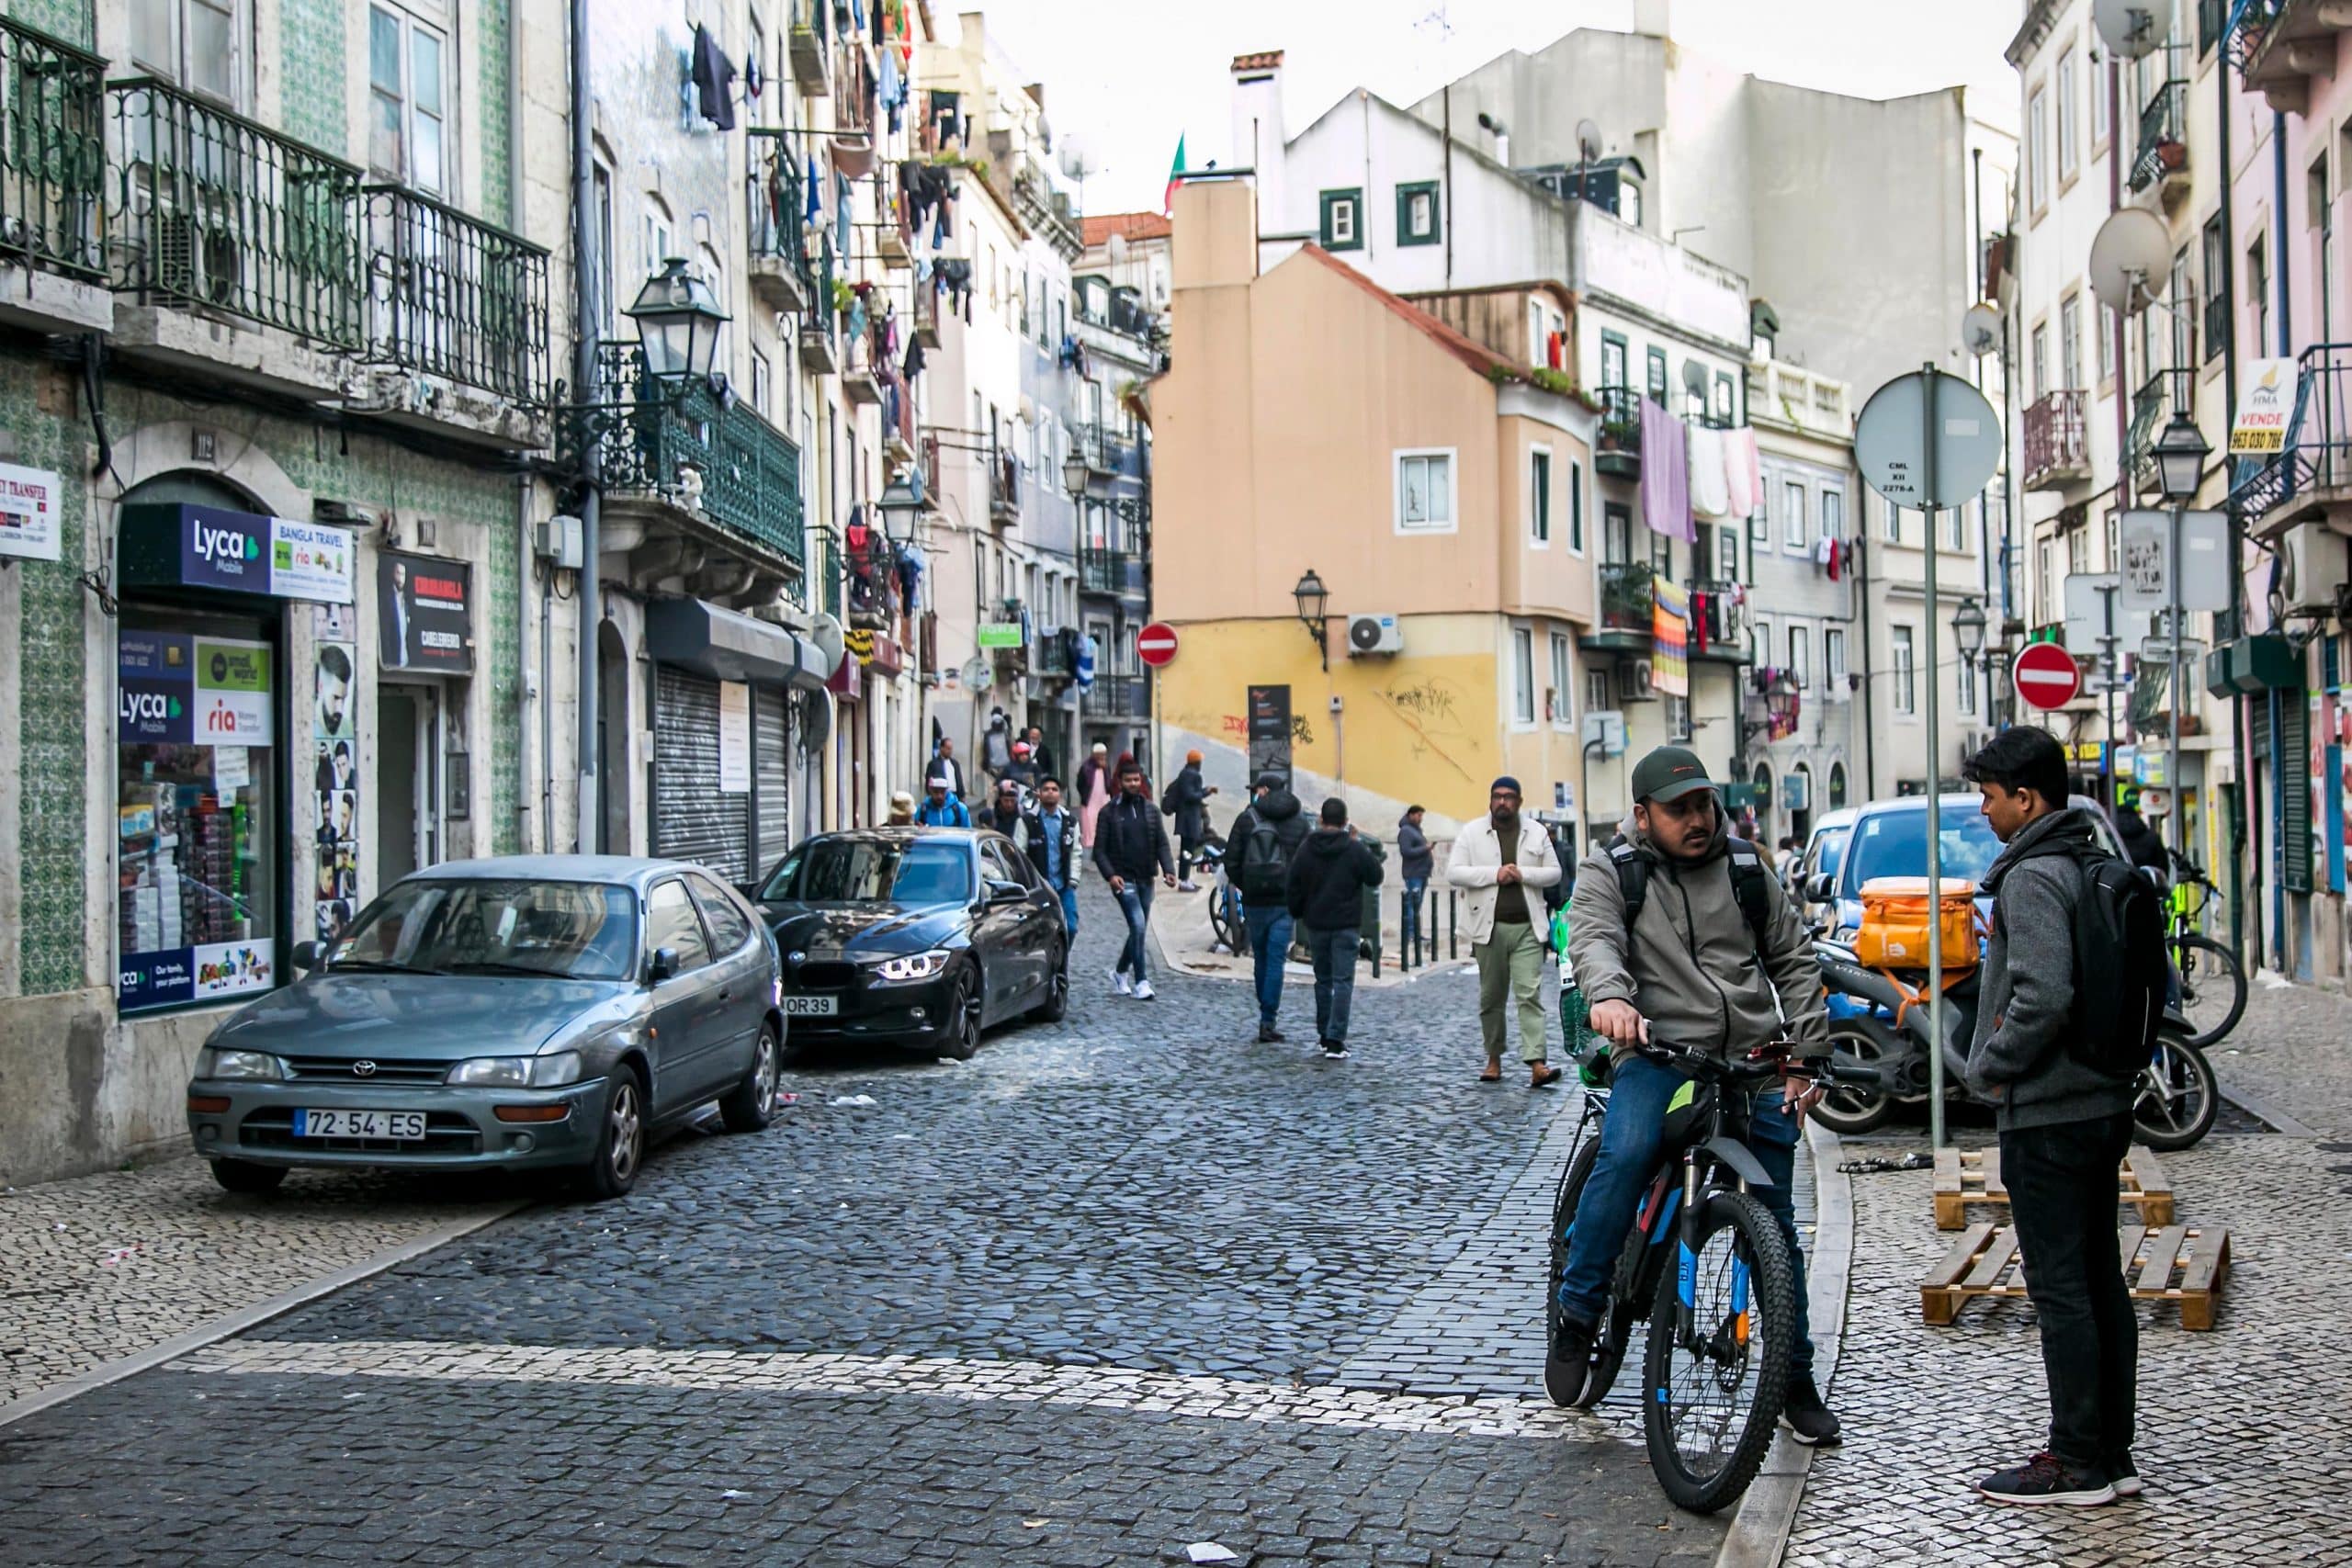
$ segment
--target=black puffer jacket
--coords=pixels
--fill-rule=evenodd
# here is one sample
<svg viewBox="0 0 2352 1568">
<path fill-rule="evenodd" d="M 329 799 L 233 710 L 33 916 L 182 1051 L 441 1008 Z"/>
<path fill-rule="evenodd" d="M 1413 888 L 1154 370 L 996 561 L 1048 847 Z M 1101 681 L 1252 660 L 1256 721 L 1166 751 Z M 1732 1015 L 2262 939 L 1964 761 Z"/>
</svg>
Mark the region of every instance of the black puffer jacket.
<svg viewBox="0 0 2352 1568">
<path fill-rule="evenodd" d="M 1311 833 L 1291 864 L 1287 906 L 1293 917 L 1312 931 L 1360 930 L 1363 922 L 1363 891 L 1380 885 L 1384 874 L 1378 857 L 1342 829 L 1322 828 Z"/>
<path fill-rule="evenodd" d="M 1176 868 L 1162 818 L 1155 804 L 1146 796 L 1120 795 L 1104 806 L 1096 821 L 1095 863 L 1106 880 L 1114 876 L 1129 881 L 1144 881 L 1155 874 L 1172 875 Z"/>
<path fill-rule="evenodd" d="M 1284 867 L 1295 864 L 1313 826 L 1303 813 L 1297 797 L 1287 788 L 1274 788 L 1261 795 L 1238 818 L 1227 842 L 1225 867 L 1227 877 L 1241 893 L 1245 905 L 1266 908 L 1283 908 L 1287 900 L 1287 874 L 1279 878 L 1280 886 L 1262 887 L 1253 895 L 1249 884 L 1250 841 L 1261 821 L 1273 830 Z"/>
</svg>

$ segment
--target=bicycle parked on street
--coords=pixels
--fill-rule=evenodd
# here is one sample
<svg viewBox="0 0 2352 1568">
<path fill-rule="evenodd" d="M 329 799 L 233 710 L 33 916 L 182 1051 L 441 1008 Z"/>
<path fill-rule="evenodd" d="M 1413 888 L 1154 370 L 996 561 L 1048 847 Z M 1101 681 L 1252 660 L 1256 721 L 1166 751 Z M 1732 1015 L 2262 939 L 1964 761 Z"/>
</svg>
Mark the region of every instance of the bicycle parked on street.
<svg viewBox="0 0 2352 1568">
<path fill-rule="evenodd" d="M 2174 879 L 2165 904 L 2167 927 L 2165 941 L 2180 988 L 2178 1010 L 2190 1021 L 2190 1043 L 2202 1050 L 2223 1039 L 2240 1021 L 2247 1001 L 2247 978 L 2235 954 L 2224 944 L 2201 933 L 2197 925 L 2208 900 L 2222 897 L 2202 868 L 2177 852 L 2169 852 Z"/>
<path fill-rule="evenodd" d="M 1669 1111 L 1664 1157 L 1640 1204 L 1620 1258 L 1578 1408 L 1597 1404 L 1616 1378 L 1637 1324 L 1648 1324 L 1641 1387 L 1645 1448 L 1661 1488 L 1679 1507 L 1713 1513 L 1743 1494 L 1764 1459 L 1781 1411 L 1795 1324 L 1796 1259 L 1772 1214 L 1749 1189 L 1770 1182 L 1746 1142 L 1755 1093 L 1789 1071 L 1847 1083 L 1876 1082 L 1874 1070 L 1850 1064 L 1794 1062 L 1784 1042 L 1726 1062 L 1700 1048 L 1653 1040 L 1640 1053 L 1691 1080 Z M 1555 1195 L 1551 1223 L 1545 1345 L 1555 1342 L 1562 1317 L 1561 1292 L 1576 1212 L 1597 1159 L 1609 1100 L 1606 1088 L 1588 1088 L 1576 1144 Z"/>
</svg>

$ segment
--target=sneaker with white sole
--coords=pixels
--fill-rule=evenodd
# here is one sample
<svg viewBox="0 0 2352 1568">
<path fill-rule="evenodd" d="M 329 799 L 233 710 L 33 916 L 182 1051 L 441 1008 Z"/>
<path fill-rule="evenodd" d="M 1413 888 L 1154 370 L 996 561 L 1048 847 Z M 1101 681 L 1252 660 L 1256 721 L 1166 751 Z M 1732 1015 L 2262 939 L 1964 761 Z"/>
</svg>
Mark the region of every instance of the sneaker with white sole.
<svg viewBox="0 0 2352 1568">
<path fill-rule="evenodd" d="M 1130 996 L 1134 994 L 1134 985 L 1132 979 L 1125 970 L 1114 970 L 1111 975 L 1115 993 L 1121 996 Z"/>
<path fill-rule="evenodd" d="M 1329 1061 L 1340 1061 L 1349 1059 L 1350 1053 L 1344 1043 L 1336 1040 L 1323 1042 L 1322 1058 Z"/>
<path fill-rule="evenodd" d="M 1156 994 L 1150 983 L 1147 980 L 1136 983 L 1133 988 L 1132 995 L 1136 999 L 1148 1001 L 1155 999 Z"/>
<path fill-rule="evenodd" d="M 2131 1497 L 2142 1495 L 2145 1488 L 2136 1470 L 2136 1464 L 2127 1450 L 2120 1457 L 2109 1461 L 2107 1467 L 2113 1490 L 2117 1497 Z"/>
<path fill-rule="evenodd" d="M 2079 1472 L 2070 1470 L 2047 1450 L 2036 1454 L 2023 1465 L 1994 1474 L 1976 1483 L 1975 1489 L 1989 1501 L 2012 1505 L 2079 1506 L 2097 1506 L 2111 1502 L 2118 1494 L 2102 1471 L 2094 1470 Z"/>
</svg>

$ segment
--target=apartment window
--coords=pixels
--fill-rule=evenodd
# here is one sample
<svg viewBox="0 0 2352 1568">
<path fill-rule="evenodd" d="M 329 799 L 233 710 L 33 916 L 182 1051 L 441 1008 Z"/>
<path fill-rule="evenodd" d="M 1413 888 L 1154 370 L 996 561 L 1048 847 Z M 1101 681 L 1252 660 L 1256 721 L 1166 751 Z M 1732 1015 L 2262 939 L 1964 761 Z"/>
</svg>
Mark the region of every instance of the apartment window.
<svg viewBox="0 0 2352 1568">
<path fill-rule="evenodd" d="M 1628 343 L 1621 333 L 1603 332 L 1601 346 L 1601 384 L 1604 389 L 1623 388 L 1630 385 L 1628 378 Z"/>
<path fill-rule="evenodd" d="M 2269 321 L 2269 284 L 2264 239 L 2258 236 L 2247 251 L 2246 279 L 2249 300 L 2253 310 L 2253 337 L 2249 347 L 2252 353 L 2259 355 L 2268 352 L 2271 346 Z"/>
<path fill-rule="evenodd" d="M 1894 710 L 1897 715 L 1909 716 L 1917 713 L 1917 705 L 1914 664 L 1914 632 L 1911 626 L 1897 625 L 1891 627 L 1892 642 L 1892 672 L 1894 680 Z"/>
<path fill-rule="evenodd" d="M 2036 584 L 2040 620 L 2045 624 L 2063 618 L 2054 573 L 2054 545 L 2046 536 L 2037 543 Z"/>
<path fill-rule="evenodd" d="M 615 245 L 616 234 L 611 172 L 600 163 L 594 167 L 593 178 L 597 230 L 596 286 L 599 291 L 595 315 L 606 338 L 614 336 L 617 308 L 615 299 Z"/>
<path fill-rule="evenodd" d="M 2082 378 L 2081 297 L 2075 293 L 2062 301 L 2060 318 L 2060 367 L 2066 389 L 2081 389 L 2088 384 Z"/>
<path fill-rule="evenodd" d="M 1585 551 L 1585 537 L 1584 472 L 1580 462 L 1571 458 L 1569 488 L 1570 511 L 1568 546 L 1571 552 L 1581 556 Z"/>
<path fill-rule="evenodd" d="M 1736 526 L 1726 525 L 1715 529 L 1716 578 L 1721 581 L 1736 582 L 1744 581 L 1739 567 L 1740 534 Z"/>
<path fill-rule="evenodd" d="M 1714 388 L 1713 416 L 1726 427 L 1736 423 L 1736 396 L 1733 378 L 1727 373 L 1719 371 L 1715 376 Z"/>
<path fill-rule="evenodd" d="M 1536 447 L 1531 453 L 1529 478 L 1529 513 L 1531 542 L 1539 547 L 1547 546 L 1551 538 L 1551 453 L 1547 448 Z"/>
<path fill-rule="evenodd" d="M 763 354 L 754 348 L 750 354 L 751 385 L 751 402 L 753 410 L 763 417 L 773 421 L 775 414 L 770 406 L 771 386 L 771 373 L 769 361 Z"/>
<path fill-rule="evenodd" d="M 1788 629 L 1789 667 L 1797 690 L 1801 693 L 1809 692 L 1812 686 L 1810 672 L 1810 634 L 1808 628 L 1800 625 L 1792 625 Z"/>
<path fill-rule="evenodd" d="M 2072 178 L 2079 164 L 2077 93 L 2075 84 L 2075 54 L 2071 47 L 2061 53 L 2056 70 L 2055 93 L 2056 139 L 2061 178 Z"/>
<path fill-rule="evenodd" d="M 1752 652 L 1758 664 L 1770 668 L 1777 655 L 1777 645 L 1774 639 L 1774 624 L 1769 617 L 1756 616 L 1751 619 Z"/>
<path fill-rule="evenodd" d="M 2049 156 L 2047 115 L 2045 109 L 2046 92 L 2038 87 L 2030 94 L 2027 110 L 2027 144 L 2026 151 L 2030 207 L 2037 215 L 2046 208 L 2049 195 Z"/>
<path fill-rule="evenodd" d="M 1607 503 L 1604 507 L 1604 561 L 1611 563 L 1625 563 L 1632 561 L 1631 546 L 1632 525 L 1629 508 L 1620 503 Z"/>
<path fill-rule="evenodd" d="M 1322 191 L 1320 198 L 1321 223 L 1320 230 L 1322 246 L 1329 251 L 1356 250 L 1363 247 L 1362 226 L 1363 194 L 1361 188 Z"/>
<path fill-rule="evenodd" d="M 1674 575 L 1672 568 L 1672 541 L 1666 536 L 1653 532 L 1650 536 L 1650 560 L 1654 574 L 1671 581 Z"/>
<path fill-rule="evenodd" d="M 1512 633 L 1514 682 L 1513 703 L 1514 723 L 1531 727 L 1535 721 L 1534 680 L 1532 629 L 1524 626 L 1513 626 Z"/>
<path fill-rule="evenodd" d="M 1669 738 L 1679 741 L 1688 741 L 1691 737 L 1689 703 L 1687 697 L 1668 694 L 1664 700 L 1666 723 Z"/>
<path fill-rule="evenodd" d="M 1435 181 L 1397 186 L 1396 193 L 1397 243 L 1402 246 L 1436 244 L 1441 238 L 1439 186 Z"/>
<path fill-rule="evenodd" d="M 1396 455 L 1396 530 L 1400 533 L 1450 533 L 1455 530 L 1453 474 L 1453 452 L 1450 449 L 1404 450 Z"/>
<path fill-rule="evenodd" d="M 1823 634 L 1824 669 L 1824 699 L 1831 701 L 1840 700 L 1848 689 L 1848 676 L 1846 658 L 1846 633 L 1842 628 L 1827 627 Z"/>
<path fill-rule="evenodd" d="M 1747 531 L 1752 544 L 1769 544 L 1770 536 L 1770 520 L 1769 502 L 1769 487 L 1759 487 L 1755 508 L 1747 521 Z"/>
<path fill-rule="evenodd" d="M 2046 323 L 2033 327 L 2030 336 L 2030 382 L 2032 400 L 2038 401 L 2049 392 L 2049 356 L 2048 329 Z"/>
<path fill-rule="evenodd" d="M 2096 62 L 2086 69 L 2085 86 L 2091 107 L 2092 138 L 2095 151 L 2108 141 L 2109 133 L 2109 97 L 2102 80 L 2105 73 Z"/>
<path fill-rule="evenodd" d="M 1821 536 L 1834 541 L 1843 539 L 1843 493 L 1841 490 L 1824 488 L 1821 496 Z"/>
<path fill-rule="evenodd" d="M 443 35 L 400 10 L 380 6 L 370 7 L 370 93 L 369 161 L 373 170 L 429 194 L 447 195 L 445 162 L 446 111 L 444 59 L 446 45 Z"/>
<path fill-rule="evenodd" d="M 1784 549 L 1800 553 L 1807 547 L 1807 508 L 1804 488 L 1800 481 L 1787 480 L 1782 485 L 1783 502 L 1781 506 Z"/>
<path fill-rule="evenodd" d="M 250 0 L 134 0 L 130 8 L 130 48 L 136 62 L 193 92 L 241 109 L 248 105 L 249 95 L 248 46 L 252 30 Z"/>
<path fill-rule="evenodd" d="M 2080 574 L 2090 570 L 2089 551 L 2089 532 L 2086 525 L 2077 525 L 2068 530 L 2066 537 L 2067 563 L 2069 574 Z"/>
<path fill-rule="evenodd" d="M 1551 719 L 1555 728 L 1570 728 L 1574 722 L 1569 638 L 1564 634 L 1554 630 L 1549 638 L 1551 685 L 1550 692 Z"/>
<path fill-rule="evenodd" d="M 2201 254 L 2204 294 L 2209 301 L 2225 300 L 2228 295 L 2228 261 L 2225 238 L 2217 214 L 2207 221 L 2202 231 Z M 2217 321 L 2210 319 L 2204 347 L 2204 355 L 2210 360 L 2223 351 L 2230 325 L 2225 310 Z"/>
<path fill-rule="evenodd" d="M 1649 397 L 1663 406 L 1668 403 L 1668 356 L 1664 349 L 1653 346 L 1646 350 L 1646 385 Z"/>
<path fill-rule="evenodd" d="M 1939 514 L 1944 540 L 1943 547 L 1949 552 L 1962 552 L 1966 547 L 1965 519 L 1967 511 L 1964 506 L 1944 509 Z M 1977 503 L 1981 509 L 1981 496 Z"/>
<path fill-rule="evenodd" d="M 1589 714 L 1608 711 L 1610 703 L 1610 677 L 1606 669 L 1593 669 L 1587 671 L 1587 692 L 1585 711 Z"/>
<path fill-rule="evenodd" d="M 2091 370 L 2092 382 L 2112 381 L 2115 368 L 2115 352 L 2113 344 L 2112 312 L 2094 302 L 2091 311 L 2094 323 L 2095 352 Z"/>
<path fill-rule="evenodd" d="M 1883 512 L 1883 536 L 1887 541 L 1899 544 L 1903 539 L 1901 510 L 1894 505 L 1880 502 Z"/>
</svg>

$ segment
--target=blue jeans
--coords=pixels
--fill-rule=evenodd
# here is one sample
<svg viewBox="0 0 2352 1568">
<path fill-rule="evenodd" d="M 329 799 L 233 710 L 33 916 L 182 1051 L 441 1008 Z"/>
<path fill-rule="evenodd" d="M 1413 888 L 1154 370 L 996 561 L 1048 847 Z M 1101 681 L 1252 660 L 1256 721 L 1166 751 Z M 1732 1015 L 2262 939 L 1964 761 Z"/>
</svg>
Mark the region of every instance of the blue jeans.
<svg viewBox="0 0 2352 1568">
<path fill-rule="evenodd" d="M 1127 880 L 1124 890 L 1116 895 L 1129 933 L 1114 967 L 1114 972 L 1130 972 L 1138 984 L 1147 980 L 1146 933 L 1152 899 L 1153 885 L 1149 878 Z"/>
<path fill-rule="evenodd" d="M 1078 897 L 1075 884 L 1060 888 L 1060 897 L 1066 923 L 1066 931 L 1069 937 L 1074 940 L 1079 928 Z"/>
<path fill-rule="evenodd" d="M 1636 1055 L 1615 1066 L 1599 1156 L 1577 1206 L 1560 1291 L 1562 1306 L 1571 1316 L 1598 1323 L 1638 1204 L 1657 1170 L 1668 1103 L 1685 1080 L 1670 1069 Z M 1755 1095 L 1748 1145 L 1773 1184 L 1754 1192 L 1776 1219 L 1795 1261 L 1795 1315 L 1791 1371 L 1809 1376 L 1814 1361 L 1804 1262 L 1793 1224 L 1792 1186 L 1795 1146 L 1801 1133 L 1794 1117 L 1781 1114 L 1781 1093 L 1777 1087 Z"/>
<path fill-rule="evenodd" d="M 1294 931 L 1293 919 L 1284 907 L 1246 908 L 1245 915 L 1261 1025 L 1271 1029 L 1275 1024 L 1283 985 L 1284 966 Z"/>
<path fill-rule="evenodd" d="M 1403 882 L 1404 897 L 1400 938 L 1400 955 L 1410 955 L 1415 941 L 1420 931 L 1421 914 L 1428 884 L 1427 878 L 1408 878 Z"/>
<path fill-rule="evenodd" d="M 1316 1010 L 1318 1040 L 1343 1043 L 1347 1036 L 1353 987 L 1361 939 L 1358 928 L 1325 930 L 1309 927 L 1306 938 L 1314 970 Z"/>
</svg>

